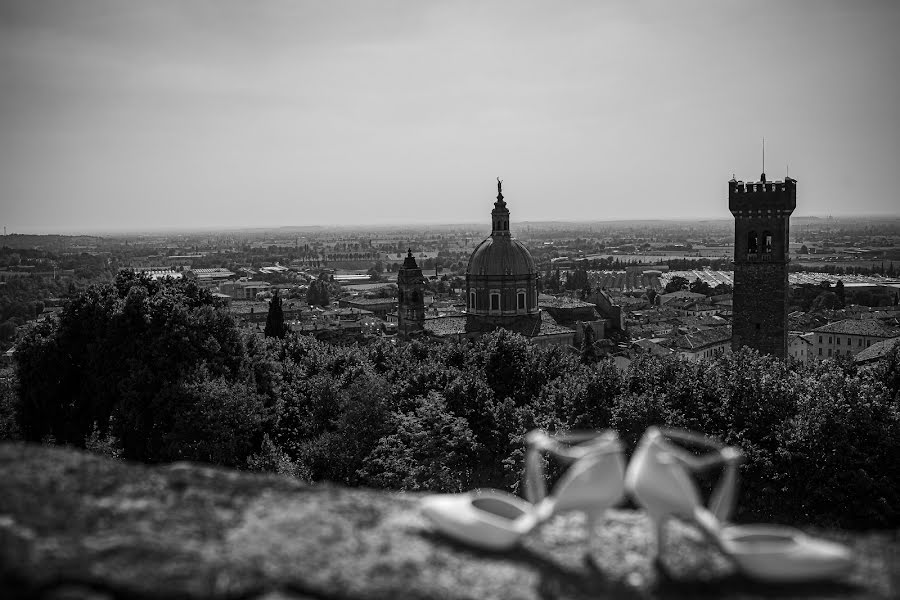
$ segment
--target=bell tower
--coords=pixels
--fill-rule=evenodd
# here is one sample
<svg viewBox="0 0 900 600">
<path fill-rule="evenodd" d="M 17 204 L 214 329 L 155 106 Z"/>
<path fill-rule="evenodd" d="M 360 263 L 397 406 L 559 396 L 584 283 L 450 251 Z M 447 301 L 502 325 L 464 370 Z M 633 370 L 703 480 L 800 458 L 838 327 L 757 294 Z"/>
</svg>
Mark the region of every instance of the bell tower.
<svg viewBox="0 0 900 600">
<path fill-rule="evenodd" d="M 735 219 L 733 318 L 732 331 L 732 350 L 747 346 L 784 359 L 787 355 L 788 311 L 789 219 L 796 206 L 796 180 L 787 177 L 782 181 L 767 181 L 763 172 L 758 182 L 729 181 L 729 209 Z"/>
<path fill-rule="evenodd" d="M 398 272 L 397 284 L 398 288 L 398 329 L 401 337 L 407 337 L 410 333 L 423 330 L 425 317 L 424 296 L 425 281 L 421 269 L 409 249 L 403 264 Z"/>
</svg>

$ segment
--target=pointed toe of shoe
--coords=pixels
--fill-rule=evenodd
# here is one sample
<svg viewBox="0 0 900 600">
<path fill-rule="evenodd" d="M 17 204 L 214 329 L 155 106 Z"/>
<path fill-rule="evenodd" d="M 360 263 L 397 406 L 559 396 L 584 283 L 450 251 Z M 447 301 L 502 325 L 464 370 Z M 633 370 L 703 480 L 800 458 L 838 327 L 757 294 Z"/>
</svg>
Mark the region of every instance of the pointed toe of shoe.
<svg viewBox="0 0 900 600">
<path fill-rule="evenodd" d="M 763 581 L 782 582 L 802 582 L 832 580 L 845 576 L 853 569 L 855 562 L 853 554 L 849 548 L 840 544 L 809 536 L 796 529 L 775 527 L 735 527 L 728 527 L 723 536 L 726 546 L 742 570 L 749 576 Z"/>
<path fill-rule="evenodd" d="M 422 513 L 433 525 L 437 531 L 446 536 L 472 546 L 492 550 L 504 550 L 513 547 L 519 540 L 524 532 L 531 528 L 532 506 L 518 497 L 491 490 L 482 492 L 478 491 L 460 494 L 443 494 L 426 496 L 421 501 L 420 507 Z"/>
</svg>

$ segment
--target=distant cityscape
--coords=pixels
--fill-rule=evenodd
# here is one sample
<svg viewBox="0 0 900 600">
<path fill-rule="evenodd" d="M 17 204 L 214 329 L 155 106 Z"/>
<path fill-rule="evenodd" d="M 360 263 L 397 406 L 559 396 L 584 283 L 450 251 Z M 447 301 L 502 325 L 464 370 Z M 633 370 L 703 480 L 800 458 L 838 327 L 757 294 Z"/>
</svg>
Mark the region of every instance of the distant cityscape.
<svg viewBox="0 0 900 600">
<path fill-rule="evenodd" d="M 81 236 L 6 234 L 0 244 L 0 335 L 6 364 L 12 361 L 17 333 L 30 322 L 48 318 L 61 309 L 67 292 L 111 278 L 122 268 L 157 278 L 188 278 L 211 290 L 247 329 L 261 333 L 271 296 L 281 296 L 288 328 L 296 332 L 334 341 L 363 341 L 374 337 L 419 335 L 458 340 L 501 325 L 518 331 L 535 341 L 581 348 L 587 335 L 599 354 L 613 359 L 624 368 L 638 353 L 672 354 L 696 361 L 731 350 L 735 275 L 734 221 L 714 220 L 697 222 L 641 221 L 594 223 L 515 223 L 499 193 L 491 232 L 475 226 L 438 226 L 370 230 L 349 228 L 287 227 L 269 230 Z M 785 252 L 789 280 L 787 355 L 801 361 L 849 354 L 868 361 L 900 334 L 900 219 L 800 218 L 791 218 L 791 231 Z M 493 264 L 475 266 L 473 254 L 487 242 L 508 239 L 509 247 L 493 244 Z M 525 278 L 513 283 L 509 252 L 522 254 Z M 483 283 L 484 299 L 475 294 L 474 271 L 496 275 L 494 283 Z M 406 267 L 419 282 L 404 301 L 402 281 Z M 418 314 L 404 309 L 416 289 Z"/>
</svg>

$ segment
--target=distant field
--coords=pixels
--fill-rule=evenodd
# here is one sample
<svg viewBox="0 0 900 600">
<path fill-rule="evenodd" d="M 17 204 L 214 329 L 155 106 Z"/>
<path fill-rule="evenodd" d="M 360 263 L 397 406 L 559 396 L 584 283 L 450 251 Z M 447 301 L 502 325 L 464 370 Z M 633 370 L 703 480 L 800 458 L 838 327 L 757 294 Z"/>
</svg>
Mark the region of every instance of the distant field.
<svg viewBox="0 0 900 600">
<path fill-rule="evenodd" d="M 879 268 L 883 265 L 887 268 L 891 261 L 879 259 L 875 260 L 850 260 L 846 259 L 838 260 L 810 260 L 804 255 L 791 257 L 792 262 L 801 265 L 806 268 L 815 268 L 825 266 L 848 268 L 864 268 L 869 269 L 875 266 Z M 895 267 L 900 267 L 898 263 Z"/>
<path fill-rule="evenodd" d="M 699 255 L 695 253 L 686 254 L 593 254 L 586 257 L 589 260 L 595 260 L 611 258 L 624 263 L 631 263 L 658 264 L 670 260 L 693 260 L 723 258 L 731 258 L 732 254 L 731 249 L 724 249 L 720 252 L 707 249 L 702 251 L 704 255 Z"/>
</svg>

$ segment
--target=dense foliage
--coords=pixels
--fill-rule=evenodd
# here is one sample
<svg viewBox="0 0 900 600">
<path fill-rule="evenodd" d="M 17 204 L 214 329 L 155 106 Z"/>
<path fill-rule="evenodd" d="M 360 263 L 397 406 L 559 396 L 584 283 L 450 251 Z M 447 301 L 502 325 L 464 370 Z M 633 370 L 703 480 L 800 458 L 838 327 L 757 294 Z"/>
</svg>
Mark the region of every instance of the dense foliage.
<svg viewBox="0 0 900 600">
<path fill-rule="evenodd" d="M 859 370 L 851 363 L 831 361 L 808 366 L 788 364 L 747 351 L 699 364 L 643 356 L 620 374 L 611 362 L 559 347 L 538 348 L 511 332 L 499 331 L 470 343 L 381 340 L 366 346 L 335 346 L 297 335 L 266 338 L 242 333 L 208 293 L 185 281 L 157 281 L 122 273 L 113 284 L 93 287 L 72 297 L 58 320 L 33 326 L 17 351 L 18 394 L 4 394 L 3 414 L 15 413 L 15 422 L 0 428 L 4 435 L 66 443 L 149 462 L 191 459 L 242 468 L 280 472 L 308 479 L 396 489 L 457 491 L 482 486 L 517 489 L 523 462 L 522 435 L 534 426 L 554 430 L 613 427 L 620 432 L 630 452 L 645 429 L 653 423 L 684 427 L 714 435 L 745 450 L 739 520 L 783 521 L 852 527 L 897 526 L 900 521 L 900 465 L 894 456 L 900 441 L 900 360 L 896 352 L 871 369 Z"/>
<path fill-rule="evenodd" d="M 276 290 L 275 295 L 270 299 L 264 333 L 266 337 L 274 337 L 283 338 L 287 333 L 287 328 L 285 324 L 281 297 Z"/>
</svg>

